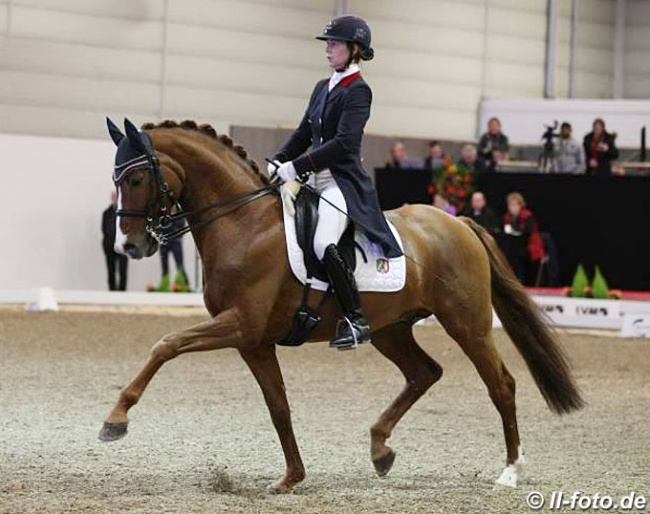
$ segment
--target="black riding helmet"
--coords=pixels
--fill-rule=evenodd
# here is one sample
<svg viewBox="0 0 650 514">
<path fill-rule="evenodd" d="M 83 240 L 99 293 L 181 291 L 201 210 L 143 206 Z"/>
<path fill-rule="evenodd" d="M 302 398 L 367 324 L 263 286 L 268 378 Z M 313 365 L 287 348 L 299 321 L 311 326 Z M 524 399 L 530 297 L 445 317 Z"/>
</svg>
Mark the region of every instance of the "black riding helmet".
<svg viewBox="0 0 650 514">
<path fill-rule="evenodd" d="M 352 15 L 344 15 L 333 18 L 325 27 L 322 34 L 315 38 L 324 41 L 331 40 L 335 40 L 347 42 L 350 47 L 355 43 L 359 45 L 361 49 L 360 58 L 366 61 L 373 59 L 374 55 L 374 51 L 371 47 L 371 31 L 369 26 L 362 18 Z"/>
</svg>

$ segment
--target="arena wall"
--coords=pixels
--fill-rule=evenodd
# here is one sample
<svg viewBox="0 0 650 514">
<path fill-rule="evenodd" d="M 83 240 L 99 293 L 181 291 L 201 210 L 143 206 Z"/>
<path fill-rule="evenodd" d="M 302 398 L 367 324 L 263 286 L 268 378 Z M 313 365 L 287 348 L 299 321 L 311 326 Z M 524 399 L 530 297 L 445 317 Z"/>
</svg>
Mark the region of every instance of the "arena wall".
<svg viewBox="0 0 650 514">
<path fill-rule="evenodd" d="M 108 206 L 112 187 L 111 176 L 115 147 L 110 141 L 101 141 L 0 134 L 0 153 L 2 157 L 2 209 L 6 216 L 3 226 L 2 247 L 0 254 L 0 289 L 18 289 L 40 287 L 52 287 L 56 289 L 108 289 L 101 240 L 101 211 Z M 130 261 L 128 290 L 143 291 L 148 283 L 158 283 L 160 276 L 160 260 L 157 256 L 140 261 Z M 189 237 L 184 237 L 186 268 L 194 286 L 194 256 L 193 243 Z"/>
<path fill-rule="evenodd" d="M 116 0 L 109 2 L 87 2 L 83 0 L 0 0 L 0 115 L 2 132 L 92 138 L 104 138 L 103 116 L 129 116 L 139 123 L 167 117 L 192 118 L 212 123 L 222 132 L 232 125 L 275 127 L 296 125 L 315 80 L 327 74 L 322 45 L 312 39 L 336 8 L 333 0 Z M 374 90 L 374 111 L 368 130 L 376 134 L 468 140 L 476 135 L 477 111 L 481 98 L 539 98 L 543 97 L 547 0 L 348 0 L 347 10 L 367 17 L 374 30 L 376 58 L 364 71 Z M 577 97 L 611 97 L 614 0 L 581 1 L 577 67 Z M 568 77 L 568 2 L 559 2 L 556 83 L 557 95 L 564 96 Z"/>
<path fill-rule="evenodd" d="M 624 77 L 623 92 L 625 98 L 650 98 L 650 32 L 648 28 L 650 24 L 650 3 L 646 0 L 627 0 L 625 12 L 625 34 L 623 67 L 624 65 Z"/>
</svg>

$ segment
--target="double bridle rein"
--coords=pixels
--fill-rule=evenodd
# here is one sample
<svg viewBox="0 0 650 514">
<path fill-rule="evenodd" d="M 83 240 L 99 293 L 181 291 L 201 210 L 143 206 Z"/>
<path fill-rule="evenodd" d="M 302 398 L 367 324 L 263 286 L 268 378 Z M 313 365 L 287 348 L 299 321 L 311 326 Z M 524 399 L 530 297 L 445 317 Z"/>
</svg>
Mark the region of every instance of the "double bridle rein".
<svg viewBox="0 0 650 514">
<path fill-rule="evenodd" d="M 266 195 L 278 192 L 282 183 L 274 182 L 251 192 L 235 196 L 222 201 L 214 202 L 194 211 L 185 212 L 178 201 L 161 173 L 159 160 L 154 153 L 150 136 L 144 132 L 140 133 L 148 143 L 147 147 L 151 150 L 114 168 L 113 179 L 116 188 L 135 171 L 144 169 L 150 173 L 152 180 L 150 180 L 146 210 L 132 210 L 120 209 L 116 210 L 116 216 L 124 217 L 145 218 L 146 222 L 145 227 L 147 233 L 162 245 L 189 232 L 194 229 L 207 225 Z M 174 221 L 197 216 L 214 209 L 223 210 L 195 223 L 190 223 L 174 231 L 168 231 Z M 167 206 L 168 200 L 177 207 L 178 213 L 170 213 Z M 152 202 L 154 186 L 157 194 L 156 200 Z M 158 205 L 160 213 L 157 217 L 153 212 Z"/>
</svg>

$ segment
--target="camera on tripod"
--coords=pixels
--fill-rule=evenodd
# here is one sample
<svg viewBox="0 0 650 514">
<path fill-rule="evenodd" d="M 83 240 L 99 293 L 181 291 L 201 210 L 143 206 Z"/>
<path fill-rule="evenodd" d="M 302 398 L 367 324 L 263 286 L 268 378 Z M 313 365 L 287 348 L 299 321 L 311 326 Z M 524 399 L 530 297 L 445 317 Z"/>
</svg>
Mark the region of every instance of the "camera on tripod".
<svg viewBox="0 0 650 514">
<path fill-rule="evenodd" d="M 554 140 L 560 138 L 561 134 L 556 132 L 559 124 L 557 120 L 554 120 L 553 125 L 544 125 L 546 129 L 541 138 L 544 142 L 543 146 L 543 150 L 540 156 L 539 168 L 541 172 L 547 173 L 554 170 L 555 162 L 555 149 Z"/>
</svg>

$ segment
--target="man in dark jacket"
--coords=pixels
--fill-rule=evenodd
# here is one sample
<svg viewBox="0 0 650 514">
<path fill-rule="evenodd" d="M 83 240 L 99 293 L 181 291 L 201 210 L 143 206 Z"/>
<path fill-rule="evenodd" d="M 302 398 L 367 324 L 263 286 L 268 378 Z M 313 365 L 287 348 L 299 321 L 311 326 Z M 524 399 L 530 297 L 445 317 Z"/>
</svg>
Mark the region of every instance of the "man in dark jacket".
<svg viewBox="0 0 650 514">
<path fill-rule="evenodd" d="M 484 228 L 494 237 L 498 236 L 501 232 L 501 223 L 495 212 L 488 206 L 484 193 L 480 191 L 475 191 L 472 195 L 470 201 L 470 206 L 466 213 L 466 215 L 472 219 L 478 224 Z"/>
<path fill-rule="evenodd" d="M 608 133 L 605 129 L 605 121 L 598 117 L 594 122 L 592 132 L 586 135 L 583 142 L 584 149 L 587 162 L 587 174 L 594 175 L 611 175 L 612 169 L 611 165 L 612 161 L 618 158 L 619 154 L 618 150 L 615 145 L 615 141 L 616 135 Z"/>
<path fill-rule="evenodd" d="M 126 291 L 128 261 L 127 257 L 116 252 L 114 249 L 116 234 L 116 209 L 117 195 L 114 190 L 111 194 L 111 205 L 103 211 L 102 219 L 103 247 L 107 266 L 109 290 L 113 291 L 117 290 Z M 119 275 L 119 283 L 116 275 Z"/>
</svg>

